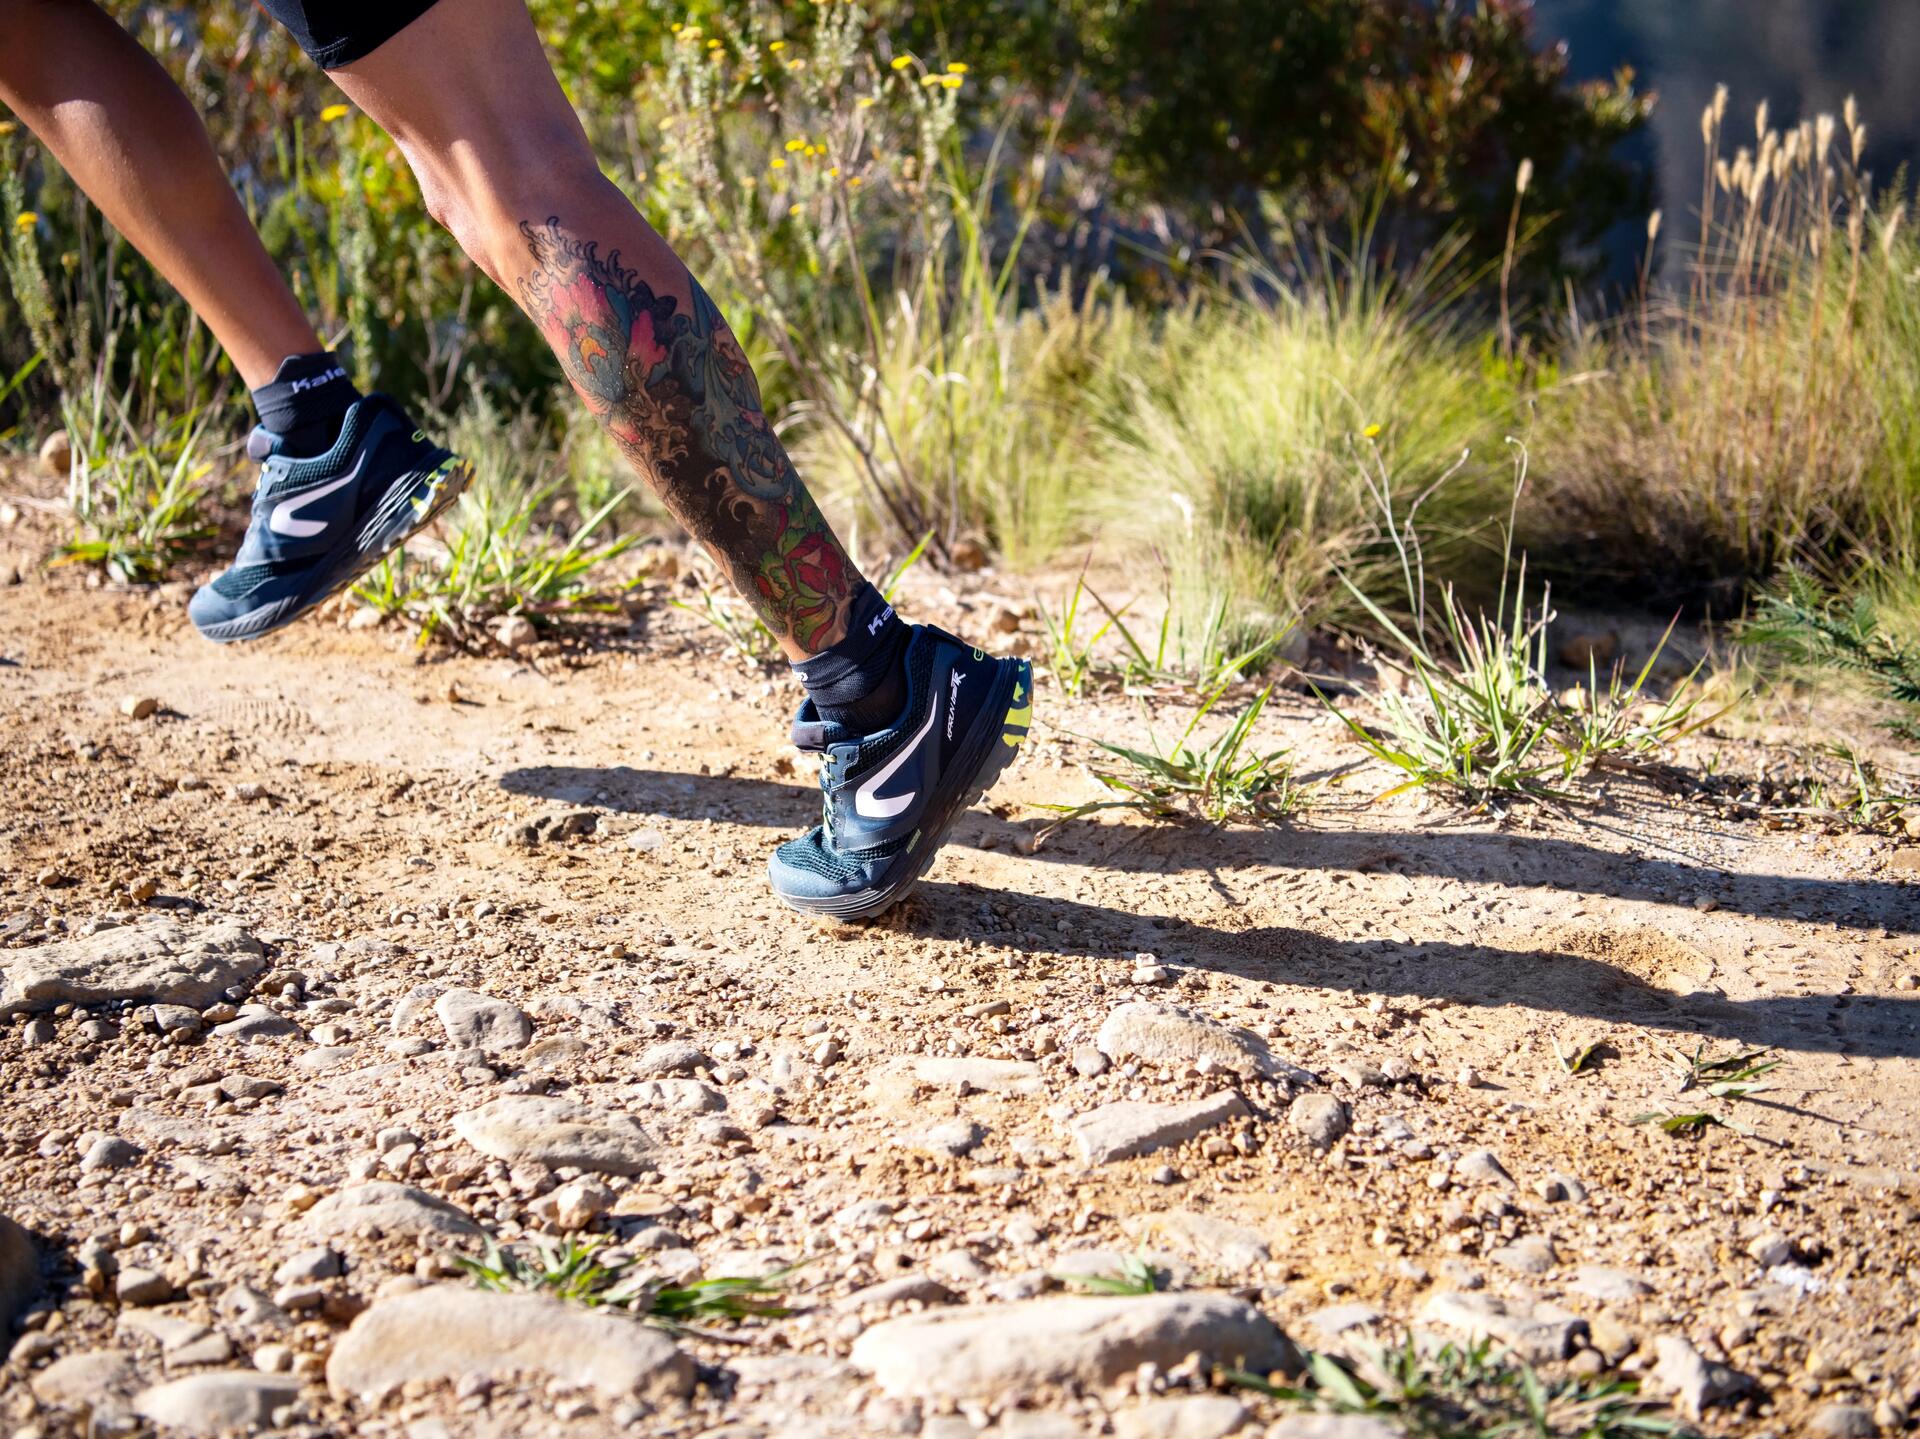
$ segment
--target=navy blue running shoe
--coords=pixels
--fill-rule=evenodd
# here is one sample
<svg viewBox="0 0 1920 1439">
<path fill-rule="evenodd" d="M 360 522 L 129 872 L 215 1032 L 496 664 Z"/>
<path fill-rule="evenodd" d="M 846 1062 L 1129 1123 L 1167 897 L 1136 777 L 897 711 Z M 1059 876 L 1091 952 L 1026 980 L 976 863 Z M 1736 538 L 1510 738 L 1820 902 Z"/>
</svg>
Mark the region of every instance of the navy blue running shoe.
<svg viewBox="0 0 1920 1439">
<path fill-rule="evenodd" d="M 992 786 L 1030 729 L 1033 670 L 1027 660 L 992 658 L 935 627 L 914 625 L 906 650 L 907 698 L 903 714 L 888 729 L 862 736 L 822 719 L 809 699 L 793 724 L 793 741 L 799 749 L 822 754 L 823 824 L 778 848 L 769 860 L 769 877 L 779 899 L 798 911 L 846 920 L 876 916 L 900 899 L 927 870 L 954 821 Z"/>
<path fill-rule="evenodd" d="M 257 427 L 249 438 L 248 455 L 262 466 L 249 528 L 233 566 L 200 589 L 191 600 L 188 614 L 204 637 L 220 643 L 255 638 L 286 625 L 352 583 L 452 503 L 467 482 L 468 468 L 447 450 L 431 443 L 393 399 L 376 393 L 356 401 L 347 412 L 335 444 L 323 454 L 298 459 L 279 453 L 279 436 Z"/>
</svg>

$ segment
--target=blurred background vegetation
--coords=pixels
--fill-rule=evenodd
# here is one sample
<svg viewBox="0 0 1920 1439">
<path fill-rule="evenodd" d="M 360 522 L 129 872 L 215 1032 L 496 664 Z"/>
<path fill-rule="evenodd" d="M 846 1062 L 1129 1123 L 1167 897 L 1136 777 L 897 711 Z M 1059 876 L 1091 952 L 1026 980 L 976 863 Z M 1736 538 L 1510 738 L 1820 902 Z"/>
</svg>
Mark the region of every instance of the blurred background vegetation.
<svg viewBox="0 0 1920 1439">
<path fill-rule="evenodd" d="M 1864 119 L 1841 91 L 1827 114 L 1772 111 L 1699 80 L 1713 53 L 1696 54 L 1660 101 L 1619 57 L 1659 70 L 1660 46 L 1737 29 L 1748 7 L 1556 0 L 1191 0 L 876 0 L 869 6 L 696 0 L 681 11 L 601 0 L 533 0 L 534 16 L 608 171 L 703 276 L 739 330 L 801 467 L 869 557 L 903 554 L 925 536 L 937 563 L 982 551 L 1018 571 L 1076 570 L 1086 557 L 1168 611 L 1159 661 L 1198 672 L 1306 627 L 1359 623 L 1399 563 L 1394 518 L 1418 502 L 1427 570 L 1492 595 L 1514 546 L 1565 597 L 1719 621 L 1739 616 L 1792 572 L 1870 603 L 1885 630 L 1911 635 L 1920 606 L 1920 303 L 1902 173 L 1874 181 Z M 438 573 L 391 564 L 363 598 L 418 614 L 423 594 L 477 609 L 557 607 L 584 593 L 594 564 L 660 518 L 576 412 L 539 337 L 429 220 L 396 150 L 261 16 L 246 6 L 111 5 L 193 96 L 276 258 L 359 377 L 430 413 L 481 461 L 483 482 Z M 210 531 L 244 488 L 245 395 L 178 299 L 104 226 L 30 136 L 9 124 L 0 151 L 8 229 L 0 311 L 0 436 L 22 449 L 62 424 L 74 442 L 75 554 L 135 580 L 213 561 Z M 1896 50 L 1911 21 L 1891 2 L 1850 31 Z M 1516 502 L 1511 436 L 1531 458 Z M 1787 90 L 1820 101 L 1826 91 L 1780 73 Z"/>
</svg>

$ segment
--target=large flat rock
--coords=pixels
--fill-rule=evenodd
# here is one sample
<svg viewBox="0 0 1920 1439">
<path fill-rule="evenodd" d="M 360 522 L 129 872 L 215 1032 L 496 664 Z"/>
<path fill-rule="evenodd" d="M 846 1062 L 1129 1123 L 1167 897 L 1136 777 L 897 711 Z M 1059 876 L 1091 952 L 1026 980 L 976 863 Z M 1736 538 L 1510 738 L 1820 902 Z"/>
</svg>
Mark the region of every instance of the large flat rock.
<svg viewBox="0 0 1920 1439">
<path fill-rule="evenodd" d="M 1237 1117 L 1245 1116 L 1249 1111 L 1237 1092 L 1225 1091 L 1197 1100 L 1180 1102 L 1117 1101 L 1080 1114 L 1067 1125 L 1085 1163 L 1098 1165 L 1143 1155 L 1182 1142 Z"/>
<path fill-rule="evenodd" d="M 152 916 L 120 927 L 0 954 L 0 1014 L 47 1010 L 65 1002 L 86 1005 L 126 999 L 174 1003 L 203 1008 L 219 999 L 227 988 L 253 978 L 265 967 L 264 948 L 250 932 L 232 919 L 190 928 L 167 916 Z"/>
<path fill-rule="evenodd" d="M 370 1228 L 387 1235 L 416 1237 L 434 1235 L 465 1237 L 480 1234 L 480 1228 L 467 1214 L 449 1202 L 415 1187 L 391 1181 L 375 1181 L 335 1192 L 322 1198 L 305 1216 L 305 1228 L 319 1239 L 348 1235 Z"/>
<path fill-rule="evenodd" d="M 1577 1340 L 1588 1330 L 1584 1321 L 1547 1306 L 1531 1306 L 1518 1299 L 1508 1299 L 1476 1291 L 1441 1291 L 1430 1296 L 1419 1313 L 1423 1322 L 1449 1329 L 1471 1341 L 1490 1338 L 1509 1348 L 1529 1363 L 1550 1363 L 1572 1356 Z"/>
<path fill-rule="evenodd" d="M 850 1361 L 892 1396 L 943 1399 L 999 1397 L 1007 1392 L 1069 1386 L 1103 1388 L 1131 1375 L 1145 1362 L 1167 1370 L 1196 1351 L 1214 1362 L 1262 1373 L 1298 1370 L 1300 1353 L 1269 1318 L 1245 1302 L 1209 1293 L 1173 1293 L 1138 1297 L 1058 1297 L 920 1313 L 890 1320 L 866 1330 L 853 1344 Z"/>
<path fill-rule="evenodd" d="M 300 1394 L 300 1381 L 289 1375 L 263 1373 L 256 1370 L 230 1370 L 193 1375 L 145 1389 L 132 1401 L 135 1412 L 168 1431 L 208 1437 L 262 1429 L 272 1424 L 275 1412 L 294 1402 Z"/>
<path fill-rule="evenodd" d="M 1312 1076 L 1305 1070 L 1274 1057 L 1264 1039 L 1246 1029 L 1221 1023 L 1176 1006 L 1145 1002 L 1129 1002 L 1110 1011 L 1095 1040 L 1100 1051 L 1115 1060 L 1138 1059 L 1158 1064 L 1199 1064 L 1248 1077 L 1287 1078 L 1300 1083 L 1311 1082 Z"/>
<path fill-rule="evenodd" d="M 638 1121 L 623 1113 L 590 1107 L 563 1099 L 526 1095 L 507 1095 L 454 1118 L 454 1128 L 475 1150 L 512 1163 L 536 1162 L 555 1168 L 566 1166 L 613 1175 L 631 1175 L 654 1167 L 654 1142 Z"/>
<path fill-rule="evenodd" d="M 333 1349 L 325 1371 L 329 1387 L 338 1398 L 377 1392 L 410 1380 L 459 1379 L 472 1373 L 501 1379 L 516 1374 L 538 1374 L 570 1385 L 591 1387 L 607 1398 L 639 1397 L 651 1400 L 684 1397 L 694 1387 L 695 1363 L 658 1329 L 617 1313 L 573 1307 L 540 1295 L 493 1293 L 444 1283 L 379 1301 L 357 1318 Z"/>
</svg>

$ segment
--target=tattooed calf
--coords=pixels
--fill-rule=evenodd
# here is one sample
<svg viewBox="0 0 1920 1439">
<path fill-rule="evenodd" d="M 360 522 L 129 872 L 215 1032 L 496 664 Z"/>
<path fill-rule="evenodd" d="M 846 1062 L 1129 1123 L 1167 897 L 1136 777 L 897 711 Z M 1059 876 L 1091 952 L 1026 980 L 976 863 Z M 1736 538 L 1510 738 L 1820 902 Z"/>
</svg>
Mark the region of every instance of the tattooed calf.
<svg viewBox="0 0 1920 1439">
<path fill-rule="evenodd" d="M 535 266 L 518 284 L 522 305 L 553 347 L 571 384 L 620 448 L 692 534 L 714 554 L 770 627 L 812 653 L 837 639 L 858 575 L 802 483 L 764 413 L 756 380 L 736 339 L 699 283 L 691 280 L 691 304 L 684 313 L 672 295 L 660 295 L 613 250 L 602 259 L 597 242 L 565 233 L 554 216 L 541 225 L 521 223 Z"/>
</svg>

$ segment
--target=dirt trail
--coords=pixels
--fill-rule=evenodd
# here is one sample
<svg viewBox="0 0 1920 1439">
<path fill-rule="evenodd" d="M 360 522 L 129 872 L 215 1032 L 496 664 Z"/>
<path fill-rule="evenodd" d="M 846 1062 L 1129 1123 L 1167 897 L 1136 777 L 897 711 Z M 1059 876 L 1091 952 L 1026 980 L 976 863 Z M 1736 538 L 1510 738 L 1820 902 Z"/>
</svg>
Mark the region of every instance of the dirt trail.
<svg viewBox="0 0 1920 1439">
<path fill-rule="evenodd" d="M 181 1015 L 125 1001 L 19 1014 L 0 1023 L 0 1211 L 33 1234 L 51 1290 L 26 1310 L 0 1381 L 0 1423 L 50 1435 L 91 1406 L 102 1432 L 132 1432 L 156 1412 L 151 1385 L 203 1372 L 252 1371 L 250 1418 L 301 1433 L 996 1434 L 1213 1434 L 1287 1412 L 1250 1394 L 1203 1409 L 1192 1365 L 1100 1374 L 1106 1340 L 1018 1371 L 1003 1352 L 965 1394 L 947 1332 L 878 1328 L 916 1309 L 1034 1303 L 1061 1271 L 1151 1250 L 1180 1286 L 1251 1300 L 1302 1345 L 1335 1351 L 1406 1330 L 1551 1338 L 1553 1373 L 1619 1370 L 1708 1405 L 1700 1429 L 1737 1434 L 1900 1425 L 1920 1383 L 1914 1267 L 1920 1241 L 1920 870 L 1911 846 L 1735 825 L 1623 782 L 1596 815 L 1464 824 L 1409 803 L 1368 807 L 1374 777 L 1350 776 L 1298 825 L 1211 833 L 1117 821 L 1073 827 L 1029 854 L 1036 804 L 1090 797 L 1059 730 L 1061 699 L 1042 682 L 1037 740 L 902 910 L 867 928 L 815 928 L 776 906 L 761 873 L 770 846 L 812 821 L 818 798 L 782 741 L 791 693 L 696 645 L 659 612 L 601 651 L 419 660 L 402 637 L 320 621 L 249 649 L 215 650 L 192 636 L 176 594 L 130 597 L 31 574 L 0 599 L 0 970 L 96 928 L 236 921 L 267 948 L 244 982 Z M 530 1375 L 355 1385 L 326 1365 L 407 1288 L 459 1278 L 446 1256 L 465 1242 L 396 1222 L 324 1227 L 328 1196 L 391 1180 L 447 1201 L 501 1241 L 566 1224 L 556 1192 L 612 1206 L 590 1222 L 621 1251 L 680 1278 L 762 1272 L 817 1254 L 784 1282 L 795 1314 L 676 1338 L 698 1381 L 597 1381 L 529 1358 Z M 636 1118 L 656 1143 L 631 1174 L 477 1148 L 471 1113 L 544 1095 Z M 1680 1092 L 1669 1051 L 1777 1050 L 1770 1091 L 1743 1102 Z M 1302 700 L 1270 722 L 1310 771 L 1345 766 L 1352 751 Z M 1687 1139 L 1632 1120 L 1699 1109 L 1737 1123 Z M 1076 731 L 1133 733 L 1126 703 L 1076 708 Z M 920 610 L 977 630 L 985 614 L 927 595 Z M 473 1021 L 445 990 L 506 1001 Z M 339 1261 L 275 1272 L 324 1241 Z M 1705 1360 L 1690 1392 L 1674 1339 Z M 1598 1055 L 1569 1075 L 1554 1046 Z"/>
</svg>

